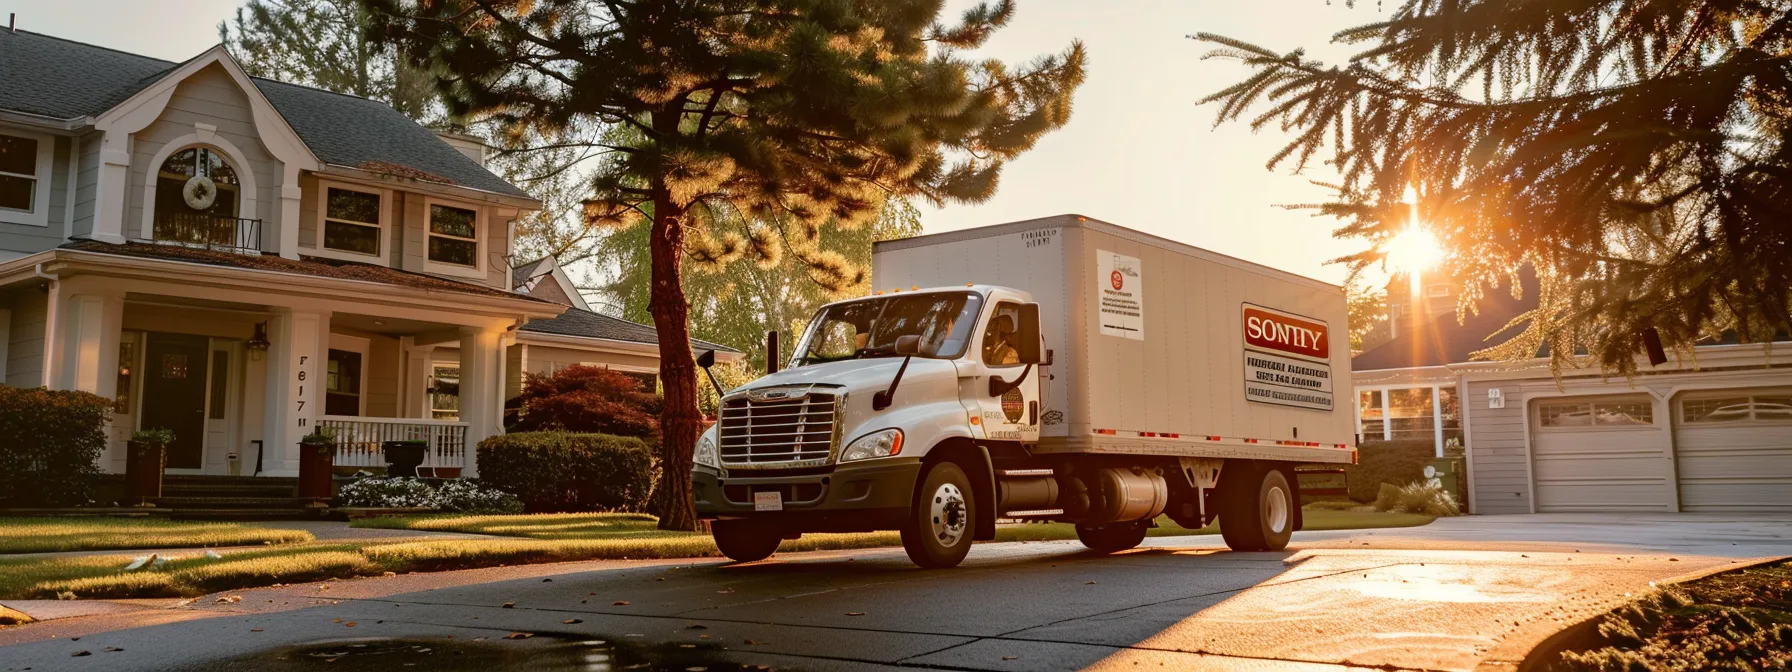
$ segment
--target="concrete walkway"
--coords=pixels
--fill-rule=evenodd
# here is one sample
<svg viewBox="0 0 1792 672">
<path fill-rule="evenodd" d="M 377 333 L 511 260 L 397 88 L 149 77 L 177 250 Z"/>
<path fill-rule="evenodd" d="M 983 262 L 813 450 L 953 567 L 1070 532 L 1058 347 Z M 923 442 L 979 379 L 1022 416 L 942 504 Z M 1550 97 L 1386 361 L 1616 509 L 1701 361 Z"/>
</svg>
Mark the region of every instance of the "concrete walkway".
<svg viewBox="0 0 1792 672">
<path fill-rule="evenodd" d="M 279 666 L 276 650 L 349 641 L 433 642 L 426 651 L 478 640 L 518 656 L 483 670 L 526 669 L 546 661 L 556 643 L 610 642 L 623 648 L 605 653 L 685 667 L 727 662 L 820 670 L 932 667 L 981 670 L 1107 669 L 1334 670 L 1353 666 L 1421 670 L 1510 670 L 1542 639 L 1571 623 L 1596 616 L 1655 585 L 1792 554 L 1792 520 L 1785 517 L 1625 516 L 1513 516 L 1449 519 L 1420 528 L 1300 533 L 1288 553 L 1237 553 L 1220 550 L 1214 537 L 1153 538 L 1147 548 L 1111 557 L 1086 553 L 1074 542 L 981 544 L 958 570 L 915 570 L 898 549 L 789 554 L 744 566 L 711 561 L 586 562 L 419 574 L 231 592 L 238 600 L 206 598 L 182 607 L 88 616 L 0 630 L 0 656 L 14 666 L 57 670 L 82 650 L 81 669 L 223 669 L 232 665 Z M 506 639 L 515 632 L 537 634 L 530 643 Z"/>
</svg>

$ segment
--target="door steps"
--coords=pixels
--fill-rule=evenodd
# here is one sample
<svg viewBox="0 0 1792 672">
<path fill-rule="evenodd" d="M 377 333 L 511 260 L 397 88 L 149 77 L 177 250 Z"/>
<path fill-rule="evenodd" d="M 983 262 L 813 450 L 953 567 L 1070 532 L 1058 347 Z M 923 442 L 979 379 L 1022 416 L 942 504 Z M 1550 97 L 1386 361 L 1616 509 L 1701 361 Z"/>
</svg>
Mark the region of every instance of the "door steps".
<svg viewBox="0 0 1792 672">
<path fill-rule="evenodd" d="M 166 510 L 171 518 L 179 520 L 290 520 L 323 518 L 327 509 L 306 506 L 308 501 L 294 497 L 298 479 L 286 477 L 218 476 L 200 475 L 166 475 L 163 481 L 163 496 L 155 500 L 158 509 Z"/>
</svg>

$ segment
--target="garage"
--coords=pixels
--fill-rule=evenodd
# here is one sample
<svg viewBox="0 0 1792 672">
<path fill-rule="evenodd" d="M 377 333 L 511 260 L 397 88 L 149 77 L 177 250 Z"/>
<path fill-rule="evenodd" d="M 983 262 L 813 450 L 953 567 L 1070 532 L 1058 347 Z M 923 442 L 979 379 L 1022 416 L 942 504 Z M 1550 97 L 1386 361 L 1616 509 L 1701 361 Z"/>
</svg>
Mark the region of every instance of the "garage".
<svg viewBox="0 0 1792 672">
<path fill-rule="evenodd" d="M 1675 439 L 1680 501 L 1684 512 L 1792 512 L 1792 388 L 1758 388 L 1752 389 L 1688 392 L 1676 397 Z"/>
<path fill-rule="evenodd" d="M 1532 445 L 1531 454 L 1537 512 L 1584 512 L 1663 511 L 1672 509 L 1668 447 L 1663 428 L 1655 422 L 1653 404 L 1648 394 L 1615 396 L 1544 398 L 1531 404 Z"/>
</svg>

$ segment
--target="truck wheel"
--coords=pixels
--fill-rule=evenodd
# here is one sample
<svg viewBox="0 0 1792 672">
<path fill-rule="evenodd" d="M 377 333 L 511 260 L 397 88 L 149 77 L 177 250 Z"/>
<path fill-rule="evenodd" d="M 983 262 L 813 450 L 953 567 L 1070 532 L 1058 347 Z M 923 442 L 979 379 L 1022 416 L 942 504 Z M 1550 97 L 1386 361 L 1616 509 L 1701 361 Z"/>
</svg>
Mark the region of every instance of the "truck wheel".
<svg viewBox="0 0 1792 672">
<path fill-rule="evenodd" d="M 1245 480 L 1228 489 L 1220 513 L 1220 530 L 1229 548 L 1238 551 L 1278 551 L 1287 547 L 1293 530 L 1295 513 L 1292 490 L 1283 472 L 1275 469 L 1266 469 L 1254 478 Z"/>
<path fill-rule="evenodd" d="M 765 525 L 746 520 L 717 520 L 712 523 L 712 536 L 717 546 L 726 557 L 738 562 L 752 562 L 765 559 L 774 554 L 782 541 L 782 537 L 777 530 Z"/>
<path fill-rule="evenodd" d="M 905 550 L 914 563 L 924 568 L 947 568 L 959 565 L 967 555 L 972 542 L 975 513 L 971 482 L 963 469 L 953 462 L 940 462 L 927 472 L 908 520 L 900 531 Z"/>
<path fill-rule="evenodd" d="M 1075 528 L 1078 539 L 1089 549 L 1102 553 L 1113 553 L 1137 547 L 1145 538 L 1149 527 L 1149 520 L 1141 520 L 1106 524 L 1094 526 L 1078 524 Z"/>
</svg>

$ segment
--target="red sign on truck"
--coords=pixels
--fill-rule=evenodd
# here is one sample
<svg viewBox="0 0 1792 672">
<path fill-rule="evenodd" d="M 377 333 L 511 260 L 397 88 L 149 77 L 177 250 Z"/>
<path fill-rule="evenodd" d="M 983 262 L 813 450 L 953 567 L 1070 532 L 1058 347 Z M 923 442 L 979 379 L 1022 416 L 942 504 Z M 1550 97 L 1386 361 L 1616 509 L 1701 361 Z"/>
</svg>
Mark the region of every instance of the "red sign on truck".
<svg viewBox="0 0 1792 672">
<path fill-rule="evenodd" d="M 1243 312 L 1245 343 L 1250 347 L 1290 354 L 1323 361 L 1329 359 L 1329 347 L 1328 328 L 1326 324 L 1271 309 L 1245 304 Z"/>
</svg>

